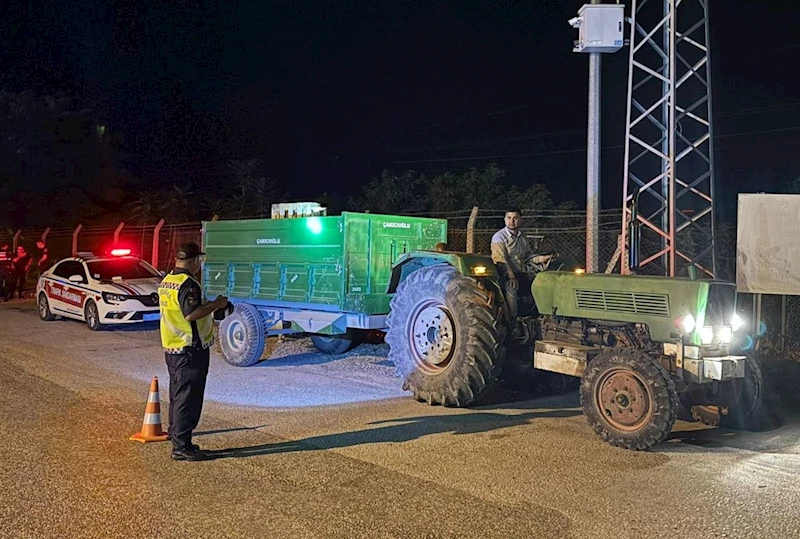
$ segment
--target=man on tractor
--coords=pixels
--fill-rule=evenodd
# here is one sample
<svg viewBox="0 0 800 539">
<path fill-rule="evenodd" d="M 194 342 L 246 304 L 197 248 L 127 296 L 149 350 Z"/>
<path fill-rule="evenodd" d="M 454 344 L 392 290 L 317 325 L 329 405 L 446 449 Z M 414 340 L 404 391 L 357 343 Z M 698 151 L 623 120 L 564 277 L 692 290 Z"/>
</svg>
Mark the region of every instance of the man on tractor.
<svg viewBox="0 0 800 539">
<path fill-rule="evenodd" d="M 514 208 L 505 212 L 504 221 L 505 227 L 494 234 L 491 241 L 491 256 L 498 269 L 499 275 L 504 286 L 508 310 L 509 320 L 514 321 L 512 325 L 512 334 L 519 335 L 520 329 L 516 323 L 519 310 L 520 289 L 524 295 L 530 295 L 531 285 L 534 276 L 539 272 L 544 270 L 548 264 L 556 255 L 552 254 L 535 255 L 520 229 L 522 222 L 522 213 L 520 209 Z"/>
</svg>

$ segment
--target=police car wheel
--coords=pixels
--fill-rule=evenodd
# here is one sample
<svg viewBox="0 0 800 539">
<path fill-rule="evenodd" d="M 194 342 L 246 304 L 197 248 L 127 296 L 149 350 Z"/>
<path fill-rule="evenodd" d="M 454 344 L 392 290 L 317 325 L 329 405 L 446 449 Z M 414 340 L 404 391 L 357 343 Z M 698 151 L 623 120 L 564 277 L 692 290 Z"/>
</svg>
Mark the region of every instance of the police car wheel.
<svg viewBox="0 0 800 539">
<path fill-rule="evenodd" d="M 100 322 L 100 317 L 99 312 L 97 306 L 93 300 L 89 300 L 86 304 L 84 310 L 84 315 L 87 326 L 90 330 L 95 331 L 100 331 L 105 327 Z"/>
<path fill-rule="evenodd" d="M 46 321 L 51 321 L 55 320 L 56 316 L 52 314 L 49 308 L 49 304 L 45 292 L 40 292 L 38 299 L 38 309 L 39 315 L 41 320 Z"/>
</svg>

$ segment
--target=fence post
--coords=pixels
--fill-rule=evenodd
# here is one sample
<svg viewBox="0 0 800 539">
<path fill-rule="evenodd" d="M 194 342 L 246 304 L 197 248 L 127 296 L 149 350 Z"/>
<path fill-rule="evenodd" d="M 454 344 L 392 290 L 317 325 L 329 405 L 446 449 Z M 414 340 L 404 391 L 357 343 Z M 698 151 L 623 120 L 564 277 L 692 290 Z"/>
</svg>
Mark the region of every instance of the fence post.
<svg viewBox="0 0 800 539">
<path fill-rule="evenodd" d="M 621 259 L 622 249 L 622 235 L 620 234 L 617 238 L 617 246 L 609 262 L 606 267 L 605 274 L 611 274 L 616 266 L 617 261 L 620 260 L 621 267 L 622 265 Z"/>
<path fill-rule="evenodd" d="M 153 235 L 152 256 L 152 264 L 154 268 L 158 269 L 159 255 L 159 237 L 160 231 L 165 222 L 164 219 L 160 219 L 154 229 Z"/>
<path fill-rule="evenodd" d="M 125 224 L 124 221 L 121 221 L 115 231 L 114 234 L 113 242 L 115 246 L 117 245 L 119 238 L 120 233 Z"/>
<path fill-rule="evenodd" d="M 780 346 L 782 351 L 785 350 L 785 343 L 787 324 L 787 297 L 784 293 L 781 298 L 781 321 Z"/>
<path fill-rule="evenodd" d="M 478 206 L 474 206 L 471 211 L 467 226 L 466 241 L 466 253 L 474 253 L 474 231 L 479 209 Z"/>
<path fill-rule="evenodd" d="M 758 293 L 756 296 L 755 305 L 755 318 L 756 336 L 760 337 L 761 330 L 762 310 L 762 294 Z M 757 338 L 756 343 L 754 348 L 757 350 L 759 349 L 760 338 Z"/>
<path fill-rule="evenodd" d="M 82 227 L 82 224 L 79 224 L 74 231 L 72 237 L 72 257 L 77 256 L 78 252 L 78 236 Z"/>
<path fill-rule="evenodd" d="M 19 229 L 18 229 L 15 234 L 13 238 L 13 248 L 12 250 L 15 254 L 18 246 L 19 238 L 23 230 Z"/>
</svg>

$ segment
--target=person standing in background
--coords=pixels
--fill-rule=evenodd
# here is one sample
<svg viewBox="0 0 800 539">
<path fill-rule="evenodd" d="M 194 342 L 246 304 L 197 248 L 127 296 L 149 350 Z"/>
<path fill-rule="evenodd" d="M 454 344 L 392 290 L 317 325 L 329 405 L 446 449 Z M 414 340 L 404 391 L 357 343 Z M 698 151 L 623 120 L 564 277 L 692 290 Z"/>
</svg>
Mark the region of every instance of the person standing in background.
<svg viewBox="0 0 800 539">
<path fill-rule="evenodd" d="M 37 263 L 37 269 L 38 273 L 37 278 L 40 276 L 52 265 L 49 256 L 49 252 L 47 246 L 43 240 L 39 240 L 36 242 L 36 246 L 39 252 Z"/>
<path fill-rule="evenodd" d="M 7 244 L 0 247 L 0 302 L 4 302 L 8 300 L 12 284 L 13 275 L 12 266 L 12 260 L 8 252 L 8 246 Z"/>
<path fill-rule="evenodd" d="M 28 254 L 24 247 L 20 245 L 17 248 L 17 255 L 12 261 L 13 283 L 9 296 L 9 299 L 13 299 L 14 290 L 16 290 L 20 299 L 22 300 L 28 272 L 29 271 L 33 261 L 32 257 Z"/>
</svg>

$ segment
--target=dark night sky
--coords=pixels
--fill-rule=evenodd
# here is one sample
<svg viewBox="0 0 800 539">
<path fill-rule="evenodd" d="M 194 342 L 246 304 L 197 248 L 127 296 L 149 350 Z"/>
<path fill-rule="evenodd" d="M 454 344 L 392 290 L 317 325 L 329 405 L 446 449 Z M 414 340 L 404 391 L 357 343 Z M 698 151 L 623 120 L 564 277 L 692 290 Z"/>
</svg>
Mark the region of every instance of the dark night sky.
<svg viewBox="0 0 800 539">
<path fill-rule="evenodd" d="M 69 90 L 84 105 L 94 108 L 115 133 L 123 135 L 130 158 L 123 165 L 152 186 L 190 178 L 201 185 L 215 167 L 232 158 L 261 158 L 267 172 L 285 183 L 299 200 L 329 190 L 351 195 L 385 168 L 433 173 L 496 162 L 509 172 L 509 183 L 546 183 L 558 201 L 569 199 L 584 204 L 587 57 L 570 52 L 577 31 L 567 25 L 583 1 L 410 2 L 208 2 L 181 0 L 113 3 L 88 0 L 52 2 L 17 2 L 2 11 L 2 85 L 10 89 Z M 737 191 L 776 190 L 786 181 L 800 176 L 800 130 L 786 130 L 800 127 L 800 86 L 795 81 L 800 52 L 800 3 L 786 0 L 710 0 L 718 178 L 729 203 Z M 627 51 L 603 58 L 603 206 L 618 208 L 621 190 Z"/>
</svg>

